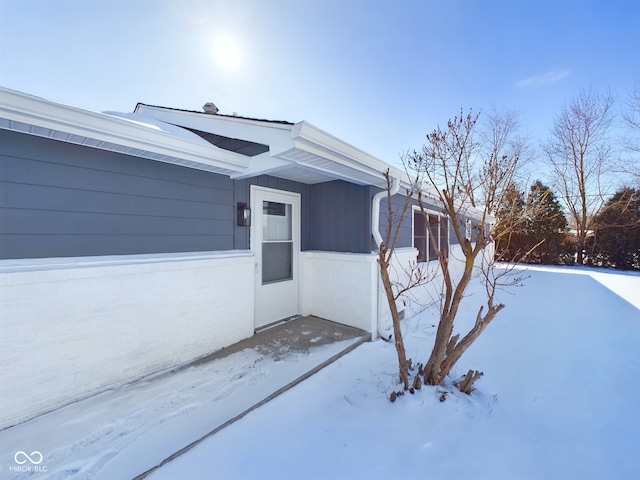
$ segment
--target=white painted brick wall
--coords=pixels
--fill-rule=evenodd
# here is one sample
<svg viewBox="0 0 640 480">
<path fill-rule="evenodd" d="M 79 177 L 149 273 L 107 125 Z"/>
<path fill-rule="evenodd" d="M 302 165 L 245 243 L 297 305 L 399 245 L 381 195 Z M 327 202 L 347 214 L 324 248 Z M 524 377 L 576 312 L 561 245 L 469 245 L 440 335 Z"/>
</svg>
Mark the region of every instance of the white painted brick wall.
<svg viewBox="0 0 640 480">
<path fill-rule="evenodd" d="M 0 401 L 0 429 L 15 424 L 83 397 L 189 361 L 251 336 L 254 330 L 253 275 L 254 257 L 247 252 L 223 252 L 203 255 L 105 257 L 101 259 L 51 259 L 47 261 L 0 262 L 0 378 L 2 382 Z"/>
<path fill-rule="evenodd" d="M 302 278 L 300 294 L 301 314 L 317 316 L 356 327 L 372 333 L 374 338 L 380 333 L 386 336 L 392 332 L 390 311 L 380 277 L 376 254 L 359 254 L 311 251 L 301 253 Z M 406 319 L 420 312 L 438 298 L 440 277 L 435 277 L 434 281 L 428 284 L 414 289 L 407 295 L 395 302 L 399 311 L 404 310 Z M 403 248 L 396 251 L 390 270 L 391 280 L 406 283 L 409 266 L 417 257 L 417 250 L 413 248 Z M 457 248 L 452 247 L 452 268 L 456 271 L 463 266 L 458 260 L 461 255 Z M 427 274 L 433 276 L 439 272 L 437 262 L 431 262 L 426 266 L 422 264 L 423 268 L 427 268 Z"/>
<path fill-rule="evenodd" d="M 375 293 L 377 286 L 378 267 L 375 254 L 360 254 L 311 251 L 301 253 L 302 277 L 300 295 L 301 314 L 306 315 L 314 315 L 371 332 L 377 315 L 377 301 Z"/>
<path fill-rule="evenodd" d="M 380 277 L 376 254 L 360 254 L 312 251 L 301 253 L 302 277 L 300 299 L 302 315 L 314 315 L 371 332 L 375 338 L 379 330 L 389 330 L 391 323 L 390 312 Z M 403 268 L 417 257 L 417 250 L 410 248 L 397 250 L 390 272 L 392 279 L 400 279 L 403 275 Z M 416 314 L 420 307 L 410 302 L 406 305 L 400 299 L 397 303 L 399 309 L 413 308 L 407 315 Z M 419 296 L 421 292 L 414 292 Z"/>
<path fill-rule="evenodd" d="M 401 248 L 396 250 L 390 266 L 389 273 L 392 282 L 397 282 L 401 285 L 405 285 L 408 281 L 408 273 L 410 270 L 410 264 L 416 261 L 418 253 L 417 249 L 411 248 Z M 409 318 L 421 311 L 427 302 L 424 297 L 425 291 L 419 288 L 411 290 L 410 294 L 403 296 L 396 301 L 396 305 L 399 312 L 404 311 L 404 318 Z M 378 309 L 379 313 L 378 326 L 379 333 L 387 337 L 391 334 L 393 330 L 390 310 L 387 301 L 381 280 L 378 286 L 379 290 L 378 295 Z"/>
</svg>

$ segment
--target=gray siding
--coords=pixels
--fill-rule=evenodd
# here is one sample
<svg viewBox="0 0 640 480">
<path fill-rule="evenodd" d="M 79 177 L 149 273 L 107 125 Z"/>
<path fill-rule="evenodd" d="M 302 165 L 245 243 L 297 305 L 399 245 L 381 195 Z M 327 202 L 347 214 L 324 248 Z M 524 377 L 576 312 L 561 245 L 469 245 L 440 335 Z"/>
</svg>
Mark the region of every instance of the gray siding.
<svg viewBox="0 0 640 480">
<path fill-rule="evenodd" d="M 361 186 L 341 181 L 333 181 L 314 185 L 311 189 L 310 218 L 308 249 L 340 252 L 369 253 L 371 240 L 371 190 L 369 186 Z"/>
<path fill-rule="evenodd" d="M 460 225 L 460 230 L 464 236 L 466 232 L 466 221 L 467 219 L 471 220 L 471 241 L 475 243 L 478 239 L 480 231 L 480 221 L 477 217 L 469 215 L 461 215 L 460 217 L 461 219 L 459 223 Z"/>
<path fill-rule="evenodd" d="M 226 177 L 210 173 L 8 131 L 0 131 L 0 258 L 23 258 L 223 250 L 234 248 L 235 210 L 233 206 L 233 182 Z"/>
<path fill-rule="evenodd" d="M 312 250 L 364 253 L 370 251 L 370 227 L 371 217 L 370 212 L 371 204 L 369 187 L 352 184 L 342 181 L 334 181 L 310 185 L 265 175 L 235 182 L 236 202 L 242 202 L 249 205 L 250 185 L 257 185 L 301 194 L 301 250 Z M 235 226 L 237 248 L 249 249 L 249 228 Z"/>
<path fill-rule="evenodd" d="M 254 185 L 301 194 L 301 250 L 307 250 L 308 228 L 307 220 L 309 217 L 309 185 L 266 175 L 261 175 L 252 178 L 234 181 L 234 190 L 235 194 L 234 205 L 236 205 L 240 202 L 250 206 L 250 186 Z M 250 249 L 250 227 L 240 227 L 235 225 L 235 240 L 237 249 Z M 251 214 L 256 215 L 256 211 Z"/>
<path fill-rule="evenodd" d="M 412 235 L 412 219 L 410 207 L 401 226 L 400 233 L 397 241 L 396 248 L 411 247 L 413 242 Z M 382 198 L 380 205 L 380 233 L 384 241 L 386 234 L 386 230 L 389 222 L 388 207 L 388 201 L 386 196 Z M 391 197 L 393 214 L 396 219 L 400 216 L 405 200 L 405 196 L 398 194 Z M 372 239 L 372 248 L 376 250 L 378 247 Z M 375 195 L 381 189 L 376 189 Z"/>
<path fill-rule="evenodd" d="M 28 258 L 249 249 L 250 228 L 236 226 L 236 209 L 239 202 L 250 204 L 250 186 L 254 184 L 301 194 L 301 250 L 365 253 L 376 250 L 371 233 L 371 204 L 377 189 L 337 180 L 313 185 L 307 185 L 266 175 L 235 181 L 223 176 L 187 168 L 8 131 L 0 131 L 0 258 Z M 412 246 L 411 217 L 407 217 L 397 247 Z M 387 219 L 385 198 L 382 202 L 380 227 L 383 235 Z M 403 197 L 397 194 L 392 201 L 397 209 L 401 204 Z"/>
</svg>

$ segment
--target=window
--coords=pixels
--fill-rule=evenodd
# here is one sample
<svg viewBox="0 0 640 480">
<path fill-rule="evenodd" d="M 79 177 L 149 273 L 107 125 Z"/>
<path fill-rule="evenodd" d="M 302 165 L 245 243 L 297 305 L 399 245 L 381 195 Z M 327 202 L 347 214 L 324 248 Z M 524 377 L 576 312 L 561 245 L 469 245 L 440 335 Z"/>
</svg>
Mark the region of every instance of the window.
<svg viewBox="0 0 640 480">
<path fill-rule="evenodd" d="M 449 221 L 447 216 L 428 211 L 428 225 L 425 221 L 425 217 L 419 209 L 414 208 L 413 213 L 413 244 L 414 248 L 418 249 L 418 262 L 424 262 L 434 260 L 438 258 L 438 250 L 443 251 L 447 256 L 449 249 Z M 437 250 L 431 242 L 430 235 L 432 235 Z"/>
<path fill-rule="evenodd" d="M 492 228 L 492 224 L 488 223 L 485 223 L 484 226 L 484 237 L 490 241 L 492 241 L 491 238 Z"/>
<path fill-rule="evenodd" d="M 288 204 L 268 201 L 263 201 L 263 226 L 262 249 L 262 285 L 293 279 L 293 247 L 292 224 L 292 205 Z"/>
</svg>

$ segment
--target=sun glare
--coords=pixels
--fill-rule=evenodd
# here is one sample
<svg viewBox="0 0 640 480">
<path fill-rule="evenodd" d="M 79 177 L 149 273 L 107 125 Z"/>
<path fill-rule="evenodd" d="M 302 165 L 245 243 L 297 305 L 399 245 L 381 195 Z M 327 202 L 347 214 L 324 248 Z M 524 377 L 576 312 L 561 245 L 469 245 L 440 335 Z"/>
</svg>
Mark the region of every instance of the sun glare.
<svg viewBox="0 0 640 480">
<path fill-rule="evenodd" d="M 241 53 L 237 43 L 233 37 L 226 35 L 217 35 L 213 41 L 213 49 L 214 59 L 217 65 L 224 70 L 231 71 L 238 69 L 241 63 Z"/>
</svg>

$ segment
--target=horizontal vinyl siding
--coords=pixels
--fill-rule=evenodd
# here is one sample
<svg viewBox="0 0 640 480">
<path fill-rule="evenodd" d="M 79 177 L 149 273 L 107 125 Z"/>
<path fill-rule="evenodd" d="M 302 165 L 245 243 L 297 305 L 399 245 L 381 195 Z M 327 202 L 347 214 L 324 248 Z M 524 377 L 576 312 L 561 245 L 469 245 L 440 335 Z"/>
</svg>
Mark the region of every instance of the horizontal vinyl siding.
<svg viewBox="0 0 640 480">
<path fill-rule="evenodd" d="M 234 204 L 243 203 L 250 207 L 250 187 L 253 185 L 289 192 L 299 193 L 301 196 L 301 250 L 307 250 L 311 231 L 310 227 L 309 206 L 310 208 L 309 191 L 310 185 L 266 175 L 262 175 L 248 179 L 238 180 L 234 181 L 235 191 L 235 199 Z M 250 248 L 250 228 L 247 226 L 239 226 L 235 225 L 235 248 L 241 250 Z M 252 216 L 258 215 L 261 212 L 253 212 Z"/>
<path fill-rule="evenodd" d="M 26 258 L 226 250 L 234 248 L 234 231 L 233 182 L 227 177 L 197 170 L 6 131 L 0 131 L 0 141 L 3 147 L 0 156 L 0 258 Z"/>
<path fill-rule="evenodd" d="M 312 250 L 338 252 L 370 253 L 371 221 L 371 195 L 369 186 L 361 186 L 338 180 L 310 185 L 270 176 L 264 175 L 235 182 L 235 203 L 240 202 L 250 205 L 250 185 L 254 185 L 301 194 L 301 250 L 305 251 Z M 236 249 L 249 249 L 249 227 L 236 227 Z M 260 214 L 255 211 L 253 215 Z"/>
<path fill-rule="evenodd" d="M 396 246 L 396 248 L 412 247 L 413 240 L 412 237 L 412 219 L 411 206 L 409 206 L 405 217 L 401 226 Z M 388 206 L 388 201 L 386 196 L 382 198 L 380 205 L 380 211 L 379 230 L 384 242 L 389 221 Z M 391 198 L 394 215 L 397 219 L 399 217 L 402 211 L 406 197 L 404 195 L 396 194 Z M 372 249 L 377 250 L 379 246 L 374 245 L 372 240 Z"/>
<path fill-rule="evenodd" d="M 370 253 L 371 223 L 371 195 L 369 186 L 361 186 L 337 180 L 329 182 L 311 185 L 310 216 L 311 220 L 308 249 L 313 250 L 339 252 Z"/>
</svg>

